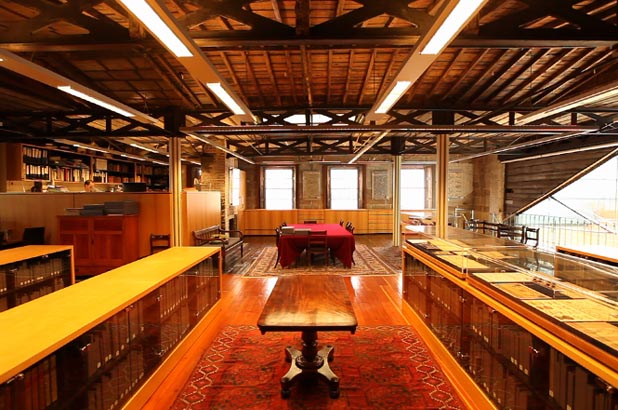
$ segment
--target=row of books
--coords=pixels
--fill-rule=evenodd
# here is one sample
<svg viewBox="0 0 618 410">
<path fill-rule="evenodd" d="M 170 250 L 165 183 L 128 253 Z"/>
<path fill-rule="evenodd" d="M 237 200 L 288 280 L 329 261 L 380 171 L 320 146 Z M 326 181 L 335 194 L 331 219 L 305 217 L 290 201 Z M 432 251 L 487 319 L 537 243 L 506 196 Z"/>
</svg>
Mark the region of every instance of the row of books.
<svg viewBox="0 0 618 410">
<path fill-rule="evenodd" d="M 52 280 L 54 281 L 49 281 L 39 286 L 27 288 L 17 291 L 0 295 L 0 312 L 22 304 L 46 295 L 61 289 L 69 285 L 70 281 L 66 278 L 61 277 L 57 277 Z"/>
<path fill-rule="evenodd" d="M 66 276 L 70 277 L 70 260 L 67 253 L 55 256 L 31 259 L 16 263 L 0 266 L 0 294 L 16 288 L 21 288 L 42 282 L 60 276 Z"/>
<path fill-rule="evenodd" d="M 22 153 L 23 161 L 26 162 L 31 163 L 46 164 L 48 159 L 48 151 L 43 149 L 27 146 L 22 146 Z"/>
<path fill-rule="evenodd" d="M 56 361 L 56 356 L 52 355 L 40 361 L 36 364 L 4 384 L 0 385 L 0 409 L 5 409 L 36 410 L 48 408 L 58 400 L 58 381 Z"/>
<path fill-rule="evenodd" d="M 178 276 L 143 298 L 115 314 L 23 372 L 11 382 L 0 384 L 0 410 L 14 409 L 71 408 L 104 410 L 120 408 L 152 371 L 179 342 L 218 299 L 219 291 L 218 271 L 214 267 L 211 260 L 206 260 L 193 269 L 190 274 Z"/>
<path fill-rule="evenodd" d="M 137 387 L 145 375 L 144 368 L 144 354 L 142 350 L 136 348 L 132 350 L 125 356 L 107 373 L 103 373 L 99 379 L 87 388 L 87 404 L 80 407 L 89 410 L 109 410 L 117 408 L 130 397 L 132 393 Z"/>
<path fill-rule="evenodd" d="M 432 275 L 414 267 L 414 261 L 407 260 L 406 265 L 408 269 L 404 278 L 405 299 L 425 320 L 442 342 L 458 359 L 477 383 L 501 409 L 557 408 L 575 410 L 616 410 L 618 406 L 618 393 L 605 382 L 504 316 L 479 300 Z M 457 297 L 463 298 L 467 302 L 460 305 L 467 310 L 459 315 L 452 307 L 457 305 Z"/>
<path fill-rule="evenodd" d="M 511 365 L 501 360 L 500 356 L 494 354 L 481 339 L 472 339 L 470 345 L 468 371 L 477 384 L 482 387 L 490 398 L 497 404 L 499 409 L 544 409 L 553 408 L 543 397 L 542 392 L 535 391 L 535 387 L 523 381 L 520 376 Z"/>
<path fill-rule="evenodd" d="M 549 386 L 549 396 L 553 398 L 560 408 L 575 410 L 615 410 L 618 406 L 618 394 L 614 388 L 571 360 L 559 351 L 552 349 L 550 353 Z"/>
</svg>

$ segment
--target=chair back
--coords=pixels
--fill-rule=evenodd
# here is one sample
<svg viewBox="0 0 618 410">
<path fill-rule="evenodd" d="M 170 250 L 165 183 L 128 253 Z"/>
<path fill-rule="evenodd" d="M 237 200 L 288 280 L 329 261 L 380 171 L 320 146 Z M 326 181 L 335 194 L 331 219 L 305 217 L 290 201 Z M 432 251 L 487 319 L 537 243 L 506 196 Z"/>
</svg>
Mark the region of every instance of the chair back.
<svg viewBox="0 0 618 410">
<path fill-rule="evenodd" d="M 23 235 L 22 239 L 23 245 L 40 245 L 45 244 L 45 227 L 29 227 L 24 229 Z"/>
<path fill-rule="evenodd" d="M 537 247 L 539 242 L 539 228 L 535 228 L 527 227 L 528 226 L 524 227 L 524 233 L 522 241 L 524 244 L 534 246 L 532 247 Z M 529 243 L 531 242 L 535 242 L 533 244 Z"/>
<path fill-rule="evenodd" d="M 150 234 L 150 253 L 152 254 L 157 252 L 171 247 L 171 239 L 170 234 Z"/>
</svg>

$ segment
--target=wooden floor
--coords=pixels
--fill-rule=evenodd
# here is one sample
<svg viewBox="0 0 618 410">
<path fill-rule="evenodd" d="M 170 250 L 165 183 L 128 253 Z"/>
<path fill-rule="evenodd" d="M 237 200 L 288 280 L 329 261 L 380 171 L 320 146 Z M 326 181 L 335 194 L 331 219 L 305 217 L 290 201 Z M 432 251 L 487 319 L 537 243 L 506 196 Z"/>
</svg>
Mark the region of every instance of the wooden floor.
<svg viewBox="0 0 618 410">
<path fill-rule="evenodd" d="M 222 298 L 219 304 L 220 312 L 217 322 L 204 332 L 186 355 L 176 363 L 172 374 L 168 377 L 143 408 L 155 410 L 169 408 L 184 385 L 204 350 L 216 335 L 222 326 L 231 325 L 255 325 L 272 288 L 277 278 L 248 278 L 232 273 L 224 273 Z M 411 324 L 409 315 L 404 314 L 401 296 L 401 275 L 394 276 L 356 276 L 346 279 L 359 325 L 404 325 Z M 257 255 L 264 246 L 272 246 L 275 239 L 268 237 L 249 237 L 247 241 L 244 259 L 236 261 L 236 264 L 245 264 Z M 357 242 L 376 247 L 392 246 L 391 235 L 357 235 Z M 228 271 L 234 272 L 233 265 Z"/>
</svg>

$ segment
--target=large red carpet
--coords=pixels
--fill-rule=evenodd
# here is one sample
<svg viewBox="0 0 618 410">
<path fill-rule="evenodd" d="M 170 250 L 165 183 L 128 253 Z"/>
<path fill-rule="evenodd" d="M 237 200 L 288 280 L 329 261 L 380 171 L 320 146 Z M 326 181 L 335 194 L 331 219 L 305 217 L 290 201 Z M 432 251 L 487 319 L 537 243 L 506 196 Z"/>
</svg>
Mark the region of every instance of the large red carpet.
<svg viewBox="0 0 618 410">
<path fill-rule="evenodd" d="M 263 336 L 255 326 L 228 326 L 222 330 L 213 343 L 205 351 L 192 376 L 178 397 L 172 409 L 265 409 L 269 410 L 292 409 L 380 409 L 388 410 L 437 409 L 466 409 L 434 361 L 426 346 L 409 326 L 359 327 L 354 335 L 342 332 L 323 332 L 318 334 L 320 345 L 332 343 L 335 347 L 335 355 L 330 367 L 340 378 L 341 396 L 336 400 L 329 397 L 327 384 L 319 379 L 305 379 L 295 382 L 290 399 L 282 399 L 280 395 L 280 379 L 290 366 L 285 360 L 284 348 L 288 345 L 300 346 L 300 333 L 268 333 Z"/>
</svg>

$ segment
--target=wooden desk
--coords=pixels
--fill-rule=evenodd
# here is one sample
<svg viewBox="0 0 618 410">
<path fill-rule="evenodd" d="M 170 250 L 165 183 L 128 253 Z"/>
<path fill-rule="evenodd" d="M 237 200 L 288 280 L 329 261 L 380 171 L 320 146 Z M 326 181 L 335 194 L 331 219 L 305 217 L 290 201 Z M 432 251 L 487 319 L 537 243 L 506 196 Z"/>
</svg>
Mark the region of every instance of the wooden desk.
<svg viewBox="0 0 618 410">
<path fill-rule="evenodd" d="M 278 279 L 258 321 L 258 327 L 263 334 L 269 331 L 302 331 L 302 352 L 291 346 L 286 347 L 286 360 L 291 362 L 291 367 L 281 379 L 281 394 L 283 398 L 289 397 L 293 379 L 300 374 L 313 373 L 324 377 L 329 384 L 329 391 L 332 398 L 339 398 L 339 379 L 331 370 L 328 363 L 334 356 L 334 346 L 326 345 L 318 351 L 317 331 L 350 331 L 353 335 L 357 326 L 357 320 L 353 310 L 344 279 L 339 276 L 291 276 Z"/>
<path fill-rule="evenodd" d="M 296 224 L 292 225 L 295 229 L 327 230 L 327 243 L 332 255 L 339 259 L 346 268 L 351 268 L 353 261 L 353 254 L 355 250 L 355 239 L 353 234 L 338 224 Z M 279 248 L 280 262 L 282 267 L 288 266 L 294 262 L 307 246 L 307 236 L 291 234 L 282 234 L 279 241 Z"/>
</svg>

